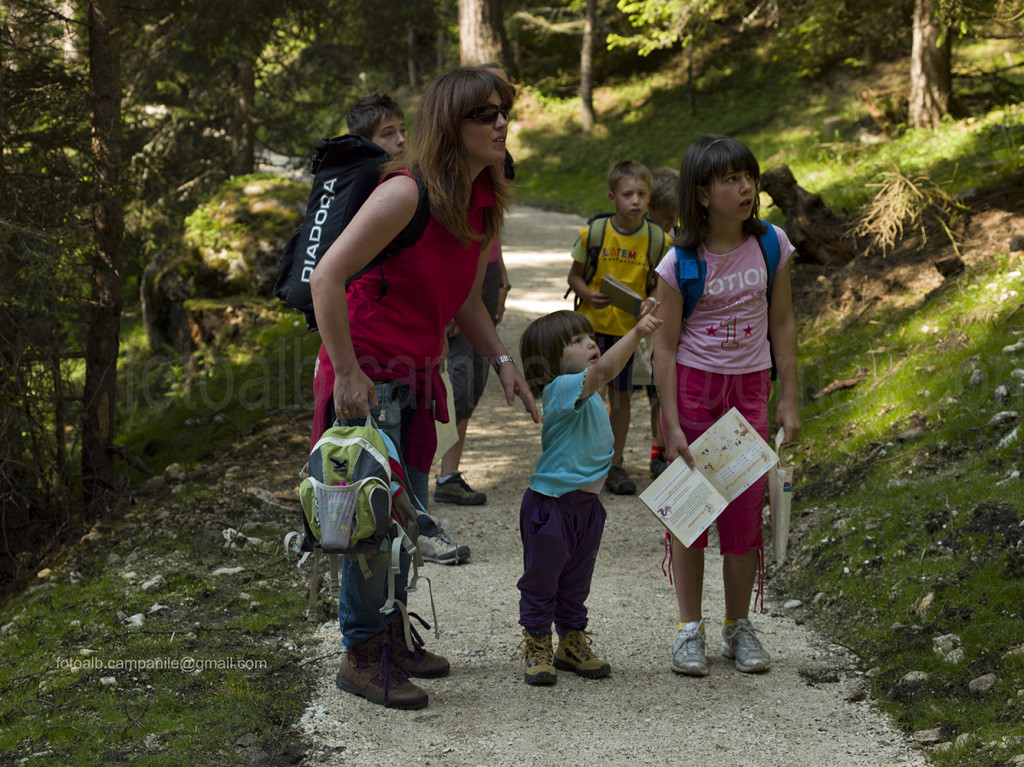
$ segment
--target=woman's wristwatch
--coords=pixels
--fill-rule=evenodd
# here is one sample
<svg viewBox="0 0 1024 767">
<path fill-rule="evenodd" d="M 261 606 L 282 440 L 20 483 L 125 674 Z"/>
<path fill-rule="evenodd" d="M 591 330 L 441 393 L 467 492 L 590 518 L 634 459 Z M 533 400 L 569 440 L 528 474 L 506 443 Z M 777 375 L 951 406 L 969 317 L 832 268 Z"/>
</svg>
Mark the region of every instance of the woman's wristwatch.
<svg viewBox="0 0 1024 767">
<path fill-rule="evenodd" d="M 512 356 L 508 354 L 505 354 L 498 357 L 493 360 L 492 365 L 497 373 L 499 372 L 502 365 L 507 362 L 515 362 Z"/>
</svg>

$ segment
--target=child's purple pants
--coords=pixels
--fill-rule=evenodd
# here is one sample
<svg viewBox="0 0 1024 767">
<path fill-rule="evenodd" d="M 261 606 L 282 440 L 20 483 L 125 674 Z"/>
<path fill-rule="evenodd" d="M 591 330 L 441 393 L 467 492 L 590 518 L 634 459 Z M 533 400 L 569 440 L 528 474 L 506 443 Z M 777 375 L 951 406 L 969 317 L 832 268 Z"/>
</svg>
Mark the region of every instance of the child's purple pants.
<svg viewBox="0 0 1024 767">
<path fill-rule="evenodd" d="M 522 501 L 520 513 L 520 529 L 524 552 L 524 573 L 518 583 L 520 593 L 520 625 L 534 633 L 550 633 L 553 621 L 560 637 L 570 630 L 584 629 L 588 623 L 585 602 L 589 594 L 592 576 L 607 514 L 597 494 L 574 491 L 554 499 L 527 488 Z"/>
</svg>

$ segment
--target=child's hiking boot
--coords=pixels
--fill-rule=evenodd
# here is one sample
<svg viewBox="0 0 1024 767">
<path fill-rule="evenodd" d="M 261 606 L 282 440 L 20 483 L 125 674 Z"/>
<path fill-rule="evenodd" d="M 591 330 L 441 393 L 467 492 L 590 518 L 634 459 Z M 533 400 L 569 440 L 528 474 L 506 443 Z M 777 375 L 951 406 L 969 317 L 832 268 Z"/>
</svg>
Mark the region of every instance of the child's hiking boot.
<svg viewBox="0 0 1024 767">
<path fill-rule="evenodd" d="M 471 488 L 463 477 L 460 471 L 453 471 L 446 480 L 437 479 L 435 489 L 434 500 L 443 503 L 450 503 L 460 505 L 482 505 L 486 503 L 486 495 Z"/>
<path fill-rule="evenodd" d="M 520 645 L 523 649 L 524 675 L 524 681 L 531 685 L 549 685 L 557 683 L 557 675 L 553 661 L 552 638 L 550 633 L 535 635 L 524 629 L 523 634 L 524 638 Z"/>
<path fill-rule="evenodd" d="M 673 646 L 672 661 L 672 670 L 677 673 L 693 676 L 704 676 L 708 675 L 704 621 L 702 619 L 684 624 L 679 630 Z"/>
<path fill-rule="evenodd" d="M 767 671 L 770 667 L 770 659 L 769 655 L 756 635 L 755 630 L 747 618 L 740 618 L 733 623 L 723 627 L 721 649 L 722 654 L 727 658 L 734 659 L 737 670 L 747 673 L 755 673 Z"/>
<path fill-rule="evenodd" d="M 430 625 L 415 613 L 409 612 L 410 623 L 409 627 L 413 646 L 412 651 L 407 647 L 405 639 L 404 622 L 401 617 L 388 623 L 387 635 L 394 663 L 402 668 L 408 676 L 418 678 L 440 678 L 448 675 L 450 671 L 450 663 L 443 657 L 428 651 L 423 647 L 425 643 L 410 620 L 415 617 L 429 631 Z"/>
<path fill-rule="evenodd" d="M 631 495 L 636 493 L 636 484 L 629 478 L 621 464 L 612 464 L 607 475 L 606 485 L 612 494 L 623 495 Z"/>
<path fill-rule="evenodd" d="M 571 671 L 585 678 L 598 678 L 610 674 L 610 664 L 598 658 L 590 648 L 591 641 L 589 632 L 581 629 L 568 631 L 565 636 L 560 639 L 554 658 L 554 668 L 561 670 Z"/>
<path fill-rule="evenodd" d="M 667 459 L 662 455 L 661 457 L 650 459 L 650 475 L 651 479 L 656 479 L 667 469 Z"/>
<path fill-rule="evenodd" d="M 341 662 L 339 671 L 336 676 L 336 684 L 340 689 L 361 696 L 374 703 L 388 707 L 407 710 L 424 708 L 428 703 L 428 693 L 410 682 L 406 673 L 393 659 L 387 635 L 383 632 L 349 648 Z"/>
<path fill-rule="evenodd" d="M 468 560 L 471 554 L 469 547 L 465 545 L 457 545 L 444 528 L 439 528 L 437 535 L 432 537 L 421 535 L 418 540 L 418 546 L 424 561 L 448 565 L 455 565 Z"/>
</svg>

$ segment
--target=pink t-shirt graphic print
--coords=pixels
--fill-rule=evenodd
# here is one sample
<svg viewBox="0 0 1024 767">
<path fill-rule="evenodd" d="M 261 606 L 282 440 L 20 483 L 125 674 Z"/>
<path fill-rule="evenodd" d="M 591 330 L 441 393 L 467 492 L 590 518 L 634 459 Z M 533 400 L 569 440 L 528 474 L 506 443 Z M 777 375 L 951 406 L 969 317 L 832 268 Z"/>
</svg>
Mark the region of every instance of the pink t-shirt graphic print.
<svg viewBox="0 0 1024 767">
<path fill-rule="evenodd" d="M 691 315 L 682 323 L 677 350 L 676 361 L 689 367 L 712 372 L 734 375 L 760 371 L 772 367 L 767 335 L 768 317 L 766 263 L 756 239 L 751 236 L 738 248 L 727 254 L 708 253 L 702 244 L 698 249 L 698 256 L 707 262 L 707 275 L 704 292 Z M 677 249 L 672 248 L 658 266 L 657 272 L 677 291 L 676 270 Z M 776 228 L 779 237 L 781 253 L 778 269 L 783 269 L 794 249 L 783 231 Z"/>
</svg>

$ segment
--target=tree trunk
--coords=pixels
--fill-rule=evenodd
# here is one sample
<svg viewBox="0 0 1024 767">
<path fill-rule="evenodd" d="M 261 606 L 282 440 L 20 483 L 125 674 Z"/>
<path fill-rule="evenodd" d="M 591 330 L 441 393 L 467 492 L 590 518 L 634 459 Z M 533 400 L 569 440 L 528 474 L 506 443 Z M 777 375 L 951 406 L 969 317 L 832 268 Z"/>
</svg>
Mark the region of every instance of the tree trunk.
<svg viewBox="0 0 1024 767">
<path fill-rule="evenodd" d="M 416 63 L 416 36 L 413 28 L 410 24 L 407 29 L 407 66 L 408 82 L 411 90 L 415 90 L 418 78 Z"/>
<path fill-rule="evenodd" d="M 237 153 L 233 165 L 233 171 L 239 175 L 252 173 L 255 169 L 255 145 L 256 127 L 255 98 L 256 60 L 258 56 L 258 45 L 255 35 L 255 12 L 250 0 L 246 0 L 237 4 L 239 43 L 239 52 L 236 76 L 237 99 L 235 109 L 234 139 Z"/>
<path fill-rule="evenodd" d="M 943 29 L 937 16 L 938 0 L 915 0 L 911 70 L 911 90 L 909 108 L 910 123 L 915 127 L 928 127 L 938 125 L 943 115 L 948 113 L 952 87 L 951 62 L 951 33 Z"/>
<path fill-rule="evenodd" d="M 117 0 L 88 0 L 88 19 L 90 75 L 90 98 L 92 113 L 93 211 L 94 246 L 87 258 L 91 281 L 91 302 L 86 341 L 82 425 L 82 460 L 83 486 L 86 504 L 96 507 L 105 502 L 113 485 L 113 443 L 115 419 L 116 371 L 122 298 L 123 197 L 121 184 L 122 152 L 119 22 Z"/>
<path fill-rule="evenodd" d="M 854 256 L 852 244 L 848 237 L 850 221 L 837 216 L 825 206 L 820 196 L 807 191 L 798 184 L 787 165 L 778 165 L 762 173 L 759 186 L 783 212 L 786 218 L 784 229 L 794 247 L 801 256 L 817 263 L 828 266 L 840 266 L 849 262 Z"/>
<path fill-rule="evenodd" d="M 584 133 L 590 133 L 595 123 L 595 116 L 593 104 L 593 44 L 596 13 L 595 6 L 597 0 L 587 0 L 586 4 L 581 48 L 580 91 L 582 104 L 581 119 L 581 125 Z"/>
<path fill-rule="evenodd" d="M 459 0 L 459 18 L 461 63 L 465 66 L 474 66 L 494 62 L 506 65 L 511 57 L 507 56 L 509 45 L 504 28 L 502 0 Z"/>
</svg>

